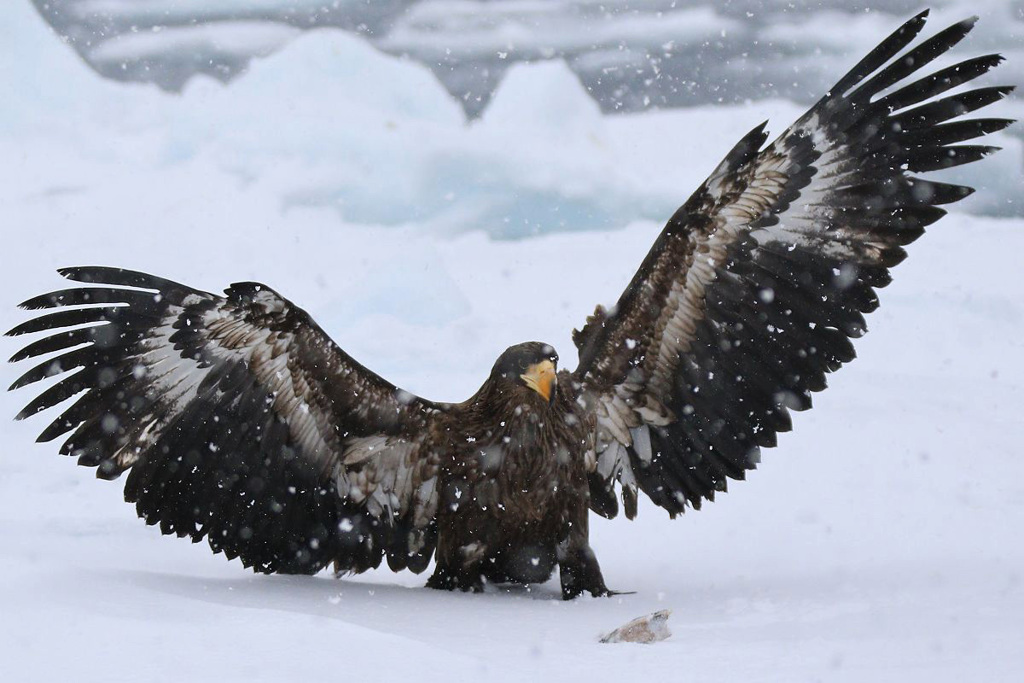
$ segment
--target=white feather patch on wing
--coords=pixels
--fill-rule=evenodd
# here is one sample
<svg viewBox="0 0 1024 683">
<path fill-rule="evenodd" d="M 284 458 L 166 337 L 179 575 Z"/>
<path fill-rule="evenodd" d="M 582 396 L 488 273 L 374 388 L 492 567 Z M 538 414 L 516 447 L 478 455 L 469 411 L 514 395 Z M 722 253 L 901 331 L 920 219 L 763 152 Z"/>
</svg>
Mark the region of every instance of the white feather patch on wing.
<svg viewBox="0 0 1024 683">
<path fill-rule="evenodd" d="M 751 234 L 759 240 L 783 241 L 808 240 L 803 231 L 822 231 L 823 213 L 814 211 L 818 201 L 843 175 L 832 173 L 826 176 L 816 173 L 797 199 L 781 212 L 775 225 L 752 233 L 752 227 L 760 219 L 770 214 L 793 172 L 800 170 L 792 158 L 792 140 L 809 138 L 816 143 L 831 144 L 823 131 L 808 128 L 816 124 L 816 120 L 803 123 L 782 137 L 759 154 L 754 163 L 758 165 L 750 182 L 734 197 L 739 181 L 724 161 L 715 171 L 705 187 L 716 209 L 712 227 L 706 232 L 694 230 L 687 234 L 691 261 L 685 269 L 685 275 L 672 283 L 655 327 L 655 341 L 647 350 L 646 361 L 631 372 L 638 376 L 642 366 L 644 376 L 633 377 L 628 388 L 624 383 L 617 386 L 614 393 L 601 395 L 595 406 L 597 421 L 597 472 L 607 480 L 617 478 L 624 487 L 635 483 L 626 448 L 632 447 L 641 459 L 653 458 L 649 431 L 637 429 L 638 425 L 665 425 L 675 418 L 655 397 L 670 395 L 680 356 L 689 351 L 699 323 L 705 316 L 705 291 L 716 279 L 724 274 L 729 246 Z M 822 156 L 828 164 L 838 163 L 839 155 L 826 151 Z"/>
<path fill-rule="evenodd" d="M 642 461 L 649 463 L 653 460 L 652 446 L 650 437 L 649 428 L 646 424 L 639 427 L 631 429 L 634 450 Z"/>
<path fill-rule="evenodd" d="M 358 504 L 364 502 L 369 513 L 388 521 L 413 509 L 413 526 L 426 526 L 433 518 L 436 505 L 436 479 L 437 469 L 430 458 L 419 458 L 419 444 L 400 437 L 373 435 L 344 440 L 342 458 L 335 468 L 334 476 L 339 496 Z"/>
<path fill-rule="evenodd" d="M 323 471 L 329 471 L 336 456 L 336 447 L 330 443 L 331 427 L 329 416 L 309 404 L 310 390 L 302 378 L 291 371 L 289 350 L 292 339 L 291 335 L 252 325 L 230 308 L 219 306 L 205 312 L 199 334 L 203 340 L 202 355 L 190 356 L 176 349 L 171 337 L 179 332 L 181 316 L 186 307 L 202 302 L 200 295 L 190 295 L 178 306 L 169 307 L 161 323 L 153 328 L 140 344 L 143 350 L 137 357 L 137 371 L 148 378 L 157 407 L 152 414 L 139 419 L 143 426 L 136 438 L 114 456 L 120 463 L 129 464 L 137 457 L 138 446 L 158 439 L 165 427 L 191 402 L 197 399 L 200 386 L 216 365 L 208 360 L 243 363 L 272 397 L 274 411 L 287 422 L 296 444 L 307 458 Z M 264 306 L 271 306 L 277 298 L 264 292 Z"/>
</svg>

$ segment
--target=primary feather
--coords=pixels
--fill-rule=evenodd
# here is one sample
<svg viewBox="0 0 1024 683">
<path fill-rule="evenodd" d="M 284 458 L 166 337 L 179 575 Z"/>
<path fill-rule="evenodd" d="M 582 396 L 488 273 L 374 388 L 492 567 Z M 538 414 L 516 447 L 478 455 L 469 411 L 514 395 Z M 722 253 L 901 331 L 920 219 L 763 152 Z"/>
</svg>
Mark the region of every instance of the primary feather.
<svg viewBox="0 0 1024 683">
<path fill-rule="evenodd" d="M 997 148 L 954 144 L 1005 128 L 1011 120 L 983 119 L 946 122 L 1006 95 L 1012 88 L 983 88 L 925 103 L 929 99 L 983 74 L 1003 60 L 998 54 L 971 59 L 906 84 L 902 81 L 957 44 L 973 28 L 974 18 L 955 24 L 910 50 L 903 51 L 925 24 L 926 11 L 905 23 L 843 77 L 833 89 L 767 147 L 764 123 L 746 135 L 671 219 L 610 316 L 599 312 L 575 338 L 581 354 L 576 376 L 598 415 L 598 486 L 607 491 L 621 481 L 629 517 L 635 515 L 635 486 L 673 515 L 708 500 L 759 462 L 761 447 L 775 446 L 777 433 L 790 430 L 789 410 L 809 409 L 812 393 L 826 387 L 825 375 L 855 357 L 850 340 L 866 332 L 864 315 L 878 306 L 875 290 L 890 282 L 889 269 L 905 258 L 904 248 L 946 212 L 938 207 L 967 197 L 972 188 L 920 179 L 911 174 L 973 162 Z"/>
<path fill-rule="evenodd" d="M 236 283 L 221 297 L 160 278 L 121 269 L 92 267 L 62 269 L 68 279 L 102 286 L 59 291 L 24 302 L 27 309 L 59 308 L 12 330 L 11 335 L 53 330 L 82 323 L 96 323 L 75 331 L 74 348 L 31 369 L 11 386 L 17 388 L 55 374 L 72 373 L 43 393 L 17 416 L 23 418 L 78 394 L 77 400 L 46 428 L 39 439 L 46 442 L 71 432 L 59 450 L 98 470 L 98 477 L 114 478 L 131 469 L 124 493 L 145 520 L 165 532 L 208 541 L 211 547 L 262 571 L 313 573 L 332 561 L 344 569 L 360 570 L 377 565 L 390 548 L 403 566 L 410 562 L 408 548 L 396 549 L 392 531 L 395 521 L 419 533 L 413 564 L 425 566 L 436 497 L 429 492 L 437 468 L 416 458 L 418 442 L 437 407 L 398 390 L 351 359 L 332 343 L 307 314 L 268 288 L 254 283 Z M 353 457 L 368 439 L 378 441 L 373 460 Z M 379 478 L 376 471 L 403 472 L 402 478 Z M 66 341 L 65 333 L 49 338 Z"/>
</svg>

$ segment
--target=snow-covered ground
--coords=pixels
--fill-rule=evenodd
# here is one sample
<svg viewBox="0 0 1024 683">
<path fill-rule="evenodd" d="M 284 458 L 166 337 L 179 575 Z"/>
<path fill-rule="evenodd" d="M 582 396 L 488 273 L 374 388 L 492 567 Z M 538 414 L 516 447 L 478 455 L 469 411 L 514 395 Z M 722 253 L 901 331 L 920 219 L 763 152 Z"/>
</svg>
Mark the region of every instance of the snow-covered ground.
<svg viewBox="0 0 1024 683">
<path fill-rule="evenodd" d="M 0 421 L 0 679 L 6 681 L 461 680 L 1017 681 L 1024 670 L 1024 461 L 1017 451 L 1024 435 L 1024 310 L 1020 290 L 1024 221 L 972 217 L 958 211 L 933 227 L 898 270 L 852 366 L 839 373 L 758 470 L 705 510 L 672 522 L 650 503 L 636 522 L 595 520 L 592 539 L 610 586 L 637 594 L 562 603 L 555 586 L 480 595 L 444 594 L 421 588 L 425 577 L 381 571 L 350 579 L 253 576 L 236 563 L 146 527 L 121 500 L 120 485 L 97 481 L 50 445 L 33 445 L 43 420 Z M 304 307 L 357 359 L 408 390 L 436 400 L 460 400 L 477 388 L 500 350 L 525 338 L 550 340 L 572 366 L 570 334 L 597 302 L 614 302 L 667 217 L 740 135 L 768 116 L 779 132 L 799 110 L 786 101 L 605 118 L 561 63 L 515 67 L 481 120 L 466 126 L 462 112 L 421 65 L 385 56 L 341 32 L 308 32 L 230 87 L 194 80 L 179 98 L 101 80 L 54 39 L 30 7 L 10 6 L 0 24 L 0 187 L 3 263 L 0 273 L 0 329 L 25 319 L 16 302 L 62 284 L 54 267 L 96 263 L 148 270 L 212 291 L 238 280 L 263 280 Z M 635 616 L 671 607 L 673 638 L 651 646 L 598 644 L 596 637 Z M 1020 144 L 1004 136 L 1007 152 L 969 168 L 981 195 Z M 30 395 L 0 395 L 0 415 L 13 416 Z M 7 340 L 1 350 L 10 356 L 22 341 Z M 6 383 L 22 368 L 6 367 Z"/>
</svg>

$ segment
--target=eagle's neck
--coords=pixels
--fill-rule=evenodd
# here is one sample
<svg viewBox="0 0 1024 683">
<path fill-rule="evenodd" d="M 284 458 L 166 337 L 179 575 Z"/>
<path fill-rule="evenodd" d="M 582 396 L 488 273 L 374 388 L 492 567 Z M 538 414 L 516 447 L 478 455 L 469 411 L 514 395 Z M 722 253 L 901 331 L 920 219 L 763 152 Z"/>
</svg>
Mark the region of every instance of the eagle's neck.
<svg viewBox="0 0 1024 683">
<path fill-rule="evenodd" d="M 548 402 L 531 390 L 507 389 L 489 382 L 471 399 L 464 404 L 466 409 L 462 425 L 486 425 L 486 429 L 478 434 L 467 434 L 467 439 L 472 439 L 474 451 L 482 455 L 485 469 L 492 475 L 498 475 L 511 489 L 526 490 L 540 486 L 542 490 L 547 482 L 560 479 L 560 471 L 567 467 L 571 457 L 570 451 L 573 440 L 565 428 L 565 407 L 561 401 Z"/>
</svg>

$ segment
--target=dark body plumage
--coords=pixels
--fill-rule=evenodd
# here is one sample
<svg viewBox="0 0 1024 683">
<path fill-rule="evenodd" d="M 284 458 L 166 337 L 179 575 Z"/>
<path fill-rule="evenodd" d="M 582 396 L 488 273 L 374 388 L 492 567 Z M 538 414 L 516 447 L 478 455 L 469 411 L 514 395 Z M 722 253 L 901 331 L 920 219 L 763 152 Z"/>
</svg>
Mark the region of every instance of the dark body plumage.
<svg viewBox="0 0 1024 683">
<path fill-rule="evenodd" d="M 971 190 L 910 175 L 977 161 L 996 148 L 962 143 L 1005 128 L 1010 120 L 962 116 L 1005 97 L 1011 87 L 983 87 L 946 95 L 1000 63 L 999 55 L 983 56 L 903 82 L 962 40 L 974 21 L 961 22 L 906 50 L 926 21 L 923 13 L 903 25 L 853 68 L 820 101 L 769 145 L 763 124 L 744 137 L 669 221 L 612 312 L 599 308 L 573 337 L 581 358 L 575 372 L 557 371 L 554 349 L 533 341 L 504 351 L 478 392 L 463 404 L 436 404 L 395 387 L 348 356 L 299 308 L 262 284 L 235 283 L 221 297 L 140 272 L 94 267 L 63 269 L 63 276 L 88 285 L 34 297 L 23 308 L 57 309 L 14 328 L 9 335 L 45 333 L 11 360 L 47 356 L 12 385 L 12 389 L 61 375 L 17 416 L 25 417 L 74 398 L 40 436 L 42 442 L 68 434 L 60 449 L 109 480 L 128 472 L 124 495 L 146 521 L 168 534 L 191 537 L 261 572 L 314 573 L 326 567 L 357 573 L 381 565 L 421 572 L 436 558 L 431 587 L 478 589 L 486 582 L 539 582 L 559 568 L 564 596 L 609 594 L 588 541 L 588 509 L 609 517 L 617 515 L 619 490 L 628 517 L 635 517 L 639 491 L 674 516 L 709 499 L 760 461 L 760 452 L 791 426 L 789 411 L 807 409 L 829 374 L 855 357 L 850 340 L 865 333 L 864 315 L 878 306 L 875 289 L 886 286 L 907 245 Z"/>
<path fill-rule="evenodd" d="M 592 577 L 586 589 L 599 594 L 607 592 L 587 542 L 588 493 L 586 454 L 592 451 L 593 421 L 576 399 L 570 374 L 562 372 L 549 399 L 523 385 L 519 378 L 526 368 L 547 358 L 557 361 L 551 346 L 533 341 L 510 348 L 498 361 L 488 380 L 470 400 L 451 407 L 444 423 L 448 440 L 442 447 L 441 489 L 438 525 L 441 532 L 437 551 L 438 569 L 428 584 L 435 587 L 479 588 L 481 575 L 493 582 L 532 583 L 546 581 L 558 561 L 562 566 L 564 592 L 574 595 L 579 589 L 566 573 L 566 565 L 573 565 L 569 575 Z"/>
</svg>

